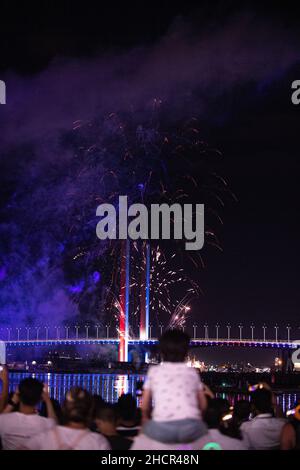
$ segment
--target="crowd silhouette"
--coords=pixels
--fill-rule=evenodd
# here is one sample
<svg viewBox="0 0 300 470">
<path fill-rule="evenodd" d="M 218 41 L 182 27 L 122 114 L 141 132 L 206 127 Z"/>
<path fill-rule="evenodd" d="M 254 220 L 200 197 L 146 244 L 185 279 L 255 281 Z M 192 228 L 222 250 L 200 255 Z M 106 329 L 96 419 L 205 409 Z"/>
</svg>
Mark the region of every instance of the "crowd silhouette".
<svg viewBox="0 0 300 470">
<path fill-rule="evenodd" d="M 271 388 L 264 382 L 251 387 L 250 400 L 239 400 L 232 408 L 226 399 L 216 397 L 211 389 L 202 382 L 199 373 L 186 365 L 185 360 L 188 352 L 189 336 L 178 330 L 168 330 L 160 339 L 161 364 L 150 367 L 142 389 L 139 409 L 135 397 L 129 394 L 122 395 L 116 404 L 106 403 L 99 395 L 91 395 L 87 390 L 77 387 L 69 389 L 62 404 L 50 397 L 44 384 L 35 378 L 29 377 L 22 380 L 15 391 L 9 393 L 9 372 L 5 366 L 1 366 L 0 379 L 2 383 L 2 392 L 0 398 L 0 429 L 1 449 L 6 450 L 176 450 L 184 449 L 197 450 L 291 450 L 300 449 L 300 412 L 296 405 L 287 418 L 277 404 Z"/>
</svg>

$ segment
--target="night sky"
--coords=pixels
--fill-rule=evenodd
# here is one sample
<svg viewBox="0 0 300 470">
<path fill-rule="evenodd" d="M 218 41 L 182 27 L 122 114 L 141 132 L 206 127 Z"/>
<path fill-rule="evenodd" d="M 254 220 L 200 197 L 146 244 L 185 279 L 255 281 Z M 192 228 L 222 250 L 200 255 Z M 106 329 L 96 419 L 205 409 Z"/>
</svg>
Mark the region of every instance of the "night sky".
<svg viewBox="0 0 300 470">
<path fill-rule="evenodd" d="M 250 2 L 219 1 L 213 2 L 184 2 L 177 4 L 160 0 L 158 7 L 152 2 L 86 2 L 76 5 L 72 2 L 15 2 L 3 1 L 1 7 L 0 32 L 0 78 L 7 82 L 7 106 L 0 106 L 1 158 L 0 163 L 1 213 L 7 223 L 6 209 L 19 181 L 22 164 L 17 146 L 41 148 L 40 159 L 46 154 L 44 142 L 58 130 L 70 128 L 73 121 L 95 115 L 97 109 L 115 111 L 133 101 L 139 103 L 154 95 L 171 102 L 175 116 L 198 115 L 204 139 L 222 152 L 221 172 L 238 201 L 228 199 L 221 216 L 225 224 L 217 229 L 224 252 L 205 247 L 203 255 L 206 267 L 198 275 L 204 295 L 193 302 L 190 322 L 230 324 L 246 326 L 253 322 L 259 329 L 265 323 L 271 336 L 275 322 L 282 326 L 282 338 L 286 335 L 285 327 L 289 323 L 293 326 L 294 338 L 298 334 L 300 293 L 298 286 L 300 254 L 299 247 L 300 228 L 299 217 L 299 137 L 300 107 L 291 103 L 291 82 L 300 78 L 299 54 L 300 18 L 288 2 L 271 2 L 254 7 Z M 94 104 L 99 76 L 100 85 L 98 109 Z M 35 166 L 37 160 L 28 159 L 27 164 Z"/>
</svg>

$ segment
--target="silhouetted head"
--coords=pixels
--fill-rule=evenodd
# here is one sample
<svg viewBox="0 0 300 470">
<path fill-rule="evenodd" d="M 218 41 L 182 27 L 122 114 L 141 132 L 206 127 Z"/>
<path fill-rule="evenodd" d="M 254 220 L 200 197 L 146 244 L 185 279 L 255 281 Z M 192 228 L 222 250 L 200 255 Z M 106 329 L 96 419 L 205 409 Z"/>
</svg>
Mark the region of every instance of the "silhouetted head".
<svg viewBox="0 0 300 470">
<path fill-rule="evenodd" d="M 230 406 L 228 401 L 224 399 L 219 398 L 215 398 L 208 401 L 207 407 L 203 415 L 203 418 L 209 428 L 214 429 L 218 429 L 222 423 L 222 419 L 225 415 L 229 413 L 230 409 Z"/>
<path fill-rule="evenodd" d="M 108 404 L 106 403 L 105 405 L 97 409 L 96 410 L 95 414 L 96 420 L 111 424 L 116 425 L 118 416 L 117 413 L 116 408 L 114 405 Z"/>
<path fill-rule="evenodd" d="M 41 399 L 44 386 L 42 382 L 34 378 L 26 378 L 21 381 L 19 385 L 19 392 L 20 402 L 24 405 L 31 406 L 35 406 L 39 403 Z"/>
<path fill-rule="evenodd" d="M 233 414 L 234 419 L 239 423 L 241 423 L 248 420 L 251 412 L 251 405 L 249 401 L 245 400 L 240 400 L 235 403 Z"/>
<path fill-rule="evenodd" d="M 79 387 L 75 387 L 67 392 L 63 407 L 63 416 L 65 424 L 70 422 L 82 424 L 89 426 L 91 419 L 93 404 L 92 396 L 85 390 Z"/>
<path fill-rule="evenodd" d="M 180 330 L 173 329 L 171 330 L 167 330 L 161 337 L 159 341 L 159 346 L 163 361 L 168 362 L 184 362 L 187 355 L 189 346 L 190 338 L 187 334 Z"/>
<path fill-rule="evenodd" d="M 251 403 L 253 406 L 256 413 L 256 414 L 271 413 L 272 413 L 273 409 L 272 402 L 272 392 L 269 390 L 265 388 L 258 388 L 258 389 L 251 393 Z"/>
<path fill-rule="evenodd" d="M 135 398 L 130 394 L 124 394 L 119 397 L 119 399 L 117 405 L 117 410 L 121 420 L 126 421 L 132 421 L 137 419 L 137 406 Z"/>
<path fill-rule="evenodd" d="M 94 413 L 96 413 L 98 409 L 99 409 L 105 406 L 106 404 L 105 400 L 99 395 L 95 394 L 94 394 L 92 398 L 93 402 L 93 409 Z"/>
</svg>

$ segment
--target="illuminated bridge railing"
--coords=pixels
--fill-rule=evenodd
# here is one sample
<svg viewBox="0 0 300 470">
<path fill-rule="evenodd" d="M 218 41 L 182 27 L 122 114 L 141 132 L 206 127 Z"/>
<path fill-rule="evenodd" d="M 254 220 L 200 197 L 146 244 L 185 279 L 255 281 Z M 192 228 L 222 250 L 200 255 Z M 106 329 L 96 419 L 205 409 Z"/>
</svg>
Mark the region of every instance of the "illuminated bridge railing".
<svg viewBox="0 0 300 470">
<path fill-rule="evenodd" d="M 224 325 L 216 324 L 212 326 L 207 324 L 202 325 L 194 324 L 184 328 L 191 336 L 191 344 L 197 346 L 220 346 L 224 345 L 228 346 L 281 347 L 295 348 L 300 342 L 296 342 L 300 336 L 299 328 L 292 327 L 288 325 L 284 327 L 264 325 L 260 327 L 254 325 L 244 326 L 240 324 L 235 326 L 228 324 Z M 0 328 L 0 340 L 4 341 L 9 345 L 25 345 L 76 344 L 119 344 L 118 332 L 110 324 L 100 325 L 80 324 L 82 325 L 40 326 L 4 327 Z M 138 334 L 132 333 L 128 341 L 129 344 L 155 344 L 158 338 L 166 328 L 161 324 L 154 326 L 150 324 L 148 333 L 145 339 L 137 338 Z"/>
<path fill-rule="evenodd" d="M 200 338 L 192 338 L 190 344 L 192 347 L 203 346 L 210 346 L 255 347 L 296 349 L 296 348 L 300 347 L 300 341 L 278 341 L 272 340 L 232 339 L 229 340 L 220 338 L 216 339 Z M 5 341 L 7 346 L 15 347 L 38 346 L 72 345 L 93 345 L 97 344 L 102 345 L 106 344 L 119 345 L 119 338 L 71 338 L 65 339 L 41 339 L 15 340 Z M 147 345 L 149 346 L 158 344 L 158 339 L 154 338 L 148 339 L 130 338 L 127 343 L 132 346 L 137 345 Z"/>
</svg>

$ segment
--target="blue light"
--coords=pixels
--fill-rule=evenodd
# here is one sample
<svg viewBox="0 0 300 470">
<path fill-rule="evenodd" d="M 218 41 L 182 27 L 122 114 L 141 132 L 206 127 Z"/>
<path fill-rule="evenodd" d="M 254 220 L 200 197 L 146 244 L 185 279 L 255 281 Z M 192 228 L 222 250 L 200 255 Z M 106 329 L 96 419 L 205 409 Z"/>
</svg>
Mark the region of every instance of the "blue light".
<svg viewBox="0 0 300 470">
<path fill-rule="evenodd" d="M 101 274 L 97 271 L 94 271 L 93 276 L 93 280 L 95 284 L 99 282 L 101 278 Z"/>
</svg>

